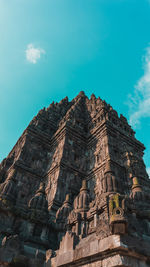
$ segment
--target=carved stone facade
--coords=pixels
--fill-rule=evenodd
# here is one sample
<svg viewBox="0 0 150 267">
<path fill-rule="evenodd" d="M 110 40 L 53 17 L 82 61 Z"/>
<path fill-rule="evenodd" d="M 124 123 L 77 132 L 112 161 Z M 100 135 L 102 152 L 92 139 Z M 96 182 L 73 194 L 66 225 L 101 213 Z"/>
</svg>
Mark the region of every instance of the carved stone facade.
<svg viewBox="0 0 150 267">
<path fill-rule="evenodd" d="M 42 109 L 33 119 L 5 160 L 4 158 L 0 166 L 0 266 L 42 266 L 50 267 L 65 266 L 102 267 L 129 266 L 150 267 L 150 180 L 147 174 L 143 160 L 144 146 L 135 137 L 134 132 L 129 125 L 125 117 L 119 116 L 113 108 L 104 101 L 92 95 L 90 99 L 85 96 L 84 92 L 80 92 L 78 96 L 70 102 L 67 97 L 59 103 L 53 103 L 47 108 Z"/>
</svg>

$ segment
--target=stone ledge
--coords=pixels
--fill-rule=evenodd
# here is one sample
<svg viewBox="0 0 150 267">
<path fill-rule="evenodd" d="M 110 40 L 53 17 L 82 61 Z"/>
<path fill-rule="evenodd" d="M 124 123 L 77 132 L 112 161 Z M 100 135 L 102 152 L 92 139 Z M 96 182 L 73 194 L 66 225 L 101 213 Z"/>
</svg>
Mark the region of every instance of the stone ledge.
<svg viewBox="0 0 150 267">
<path fill-rule="evenodd" d="M 77 266 L 102 266 L 107 267 L 105 266 L 112 267 L 119 266 L 146 267 L 150 266 L 146 264 L 146 261 L 150 260 L 150 243 L 140 240 L 127 236 L 112 235 L 112 236 L 107 237 L 102 240 L 96 239 L 93 241 L 89 242 L 85 240 L 82 245 L 79 243 L 74 250 L 70 247 L 68 250 L 64 249 L 59 249 L 58 253 L 56 257 L 51 259 L 51 265 L 48 264 L 47 267 L 53 267 L 60 266 L 64 267 Z M 68 243 L 70 241 L 68 238 Z M 65 239 L 64 242 L 67 242 Z M 65 238 L 67 239 L 67 235 Z"/>
</svg>

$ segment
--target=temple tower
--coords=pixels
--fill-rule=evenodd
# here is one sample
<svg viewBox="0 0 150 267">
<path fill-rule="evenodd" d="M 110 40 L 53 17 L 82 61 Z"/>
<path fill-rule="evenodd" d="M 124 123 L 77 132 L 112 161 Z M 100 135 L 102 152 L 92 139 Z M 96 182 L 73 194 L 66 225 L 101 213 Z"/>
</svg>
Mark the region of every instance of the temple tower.
<svg viewBox="0 0 150 267">
<path fill-rule="evenodd" d="M 114 267 L 119 266 L 146 267 L 150 266 L 150 180 L 146 171 L 143 157 L 144 145 L 137 140 L 134 132 L 124 116 L 118 114 L 109 104 L 92 94 L 90 99 L 81 91 L 70 103 L 67 97 L 58 103 L 53 103 L 47 108 L 40 110 L 27 127 L 6 159 L 2 160 L 0 167 L 0 262 L 8 262 L 17 266 L 40 266 L 53 267 L 62 266 L 81 266 L 88 267 L 105 266 Z"/>
</svg>

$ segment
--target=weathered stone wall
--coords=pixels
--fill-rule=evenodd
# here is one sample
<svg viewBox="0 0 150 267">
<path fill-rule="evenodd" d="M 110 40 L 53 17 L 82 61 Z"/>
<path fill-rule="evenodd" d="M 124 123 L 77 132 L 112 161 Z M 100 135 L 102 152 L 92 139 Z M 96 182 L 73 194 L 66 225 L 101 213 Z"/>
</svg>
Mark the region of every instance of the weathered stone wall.
<svg viewBox="0 0 150 267">
<path fill-rule="evenodd" d="M 25 130 L 8 156 L 0 165 L 0 242 L 1 246 L 0 261 L 13 261 L 14 257 L 24 257 L 27 266 L 35 266 L 44 264 L 45 256 L 47 250 L 47 266 L 149 266 L 149 253 L 135 248 L 134 255 L 130 253 L 130 248 L 124 256 L 120 250 L 113 255 L 111 246 L 104 257 L 96 258 L 105 239 L 109 242 L 113 235 L 130 236 L 132 239 L 150 241 L 150 181 L 146 171 L 143 159 L 144 146 L 135 138 L 134 132 L 123 115 L 118 116 L 116 111 L 104 101 L 92 95 L 89 100 L 85 95 L 82 91 L 78 96 L 69 102 L 67 97 L 59 103 L 53 103 L 47 108 L 42 109 L 33 119 Z M 10 243 L 15 244 L 17 239 L 21 247 L 15 248 L 12 253 Z M 65 255 L 63 250 L 66 245 L 68 247 Z M 90 259 L 87 253 L 93 253 Z M 70 260 L 65 264 L 65 257 Z M 67 258 L 74 254 L 74 258 Z M 97 247 L 97 242 L 102 245 Z"/>
</svg>

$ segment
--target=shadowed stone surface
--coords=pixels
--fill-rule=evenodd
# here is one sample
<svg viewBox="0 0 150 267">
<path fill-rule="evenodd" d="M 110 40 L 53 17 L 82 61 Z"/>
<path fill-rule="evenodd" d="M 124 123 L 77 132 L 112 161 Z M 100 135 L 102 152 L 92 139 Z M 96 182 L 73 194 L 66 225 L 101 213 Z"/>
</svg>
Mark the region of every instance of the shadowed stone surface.
<svg viewBox="0 0 150 267">
<path fill-rule="evenodd" d="M 124 116 L 119 116 L 115 110 L 104 101 L 92 95 L 90 99 L 85 96 L 84 92 L 80 92 L 78 96 L 69 102 L 67 97 L 59 103 L 53 103 L 47 108 L 42 109 L 32 120 L 6 159 L 2 160 L 0 167 L 0 266 L 15 266 L 38 267 L 73 266 L 96 267 L 134 266 L 145 267 L 150 266 L 150 181 L 145 169 L 143 158 L 144 146 L 135 138 L 134 133 Z"/>
</svg>

